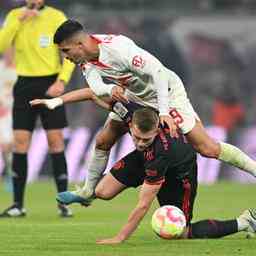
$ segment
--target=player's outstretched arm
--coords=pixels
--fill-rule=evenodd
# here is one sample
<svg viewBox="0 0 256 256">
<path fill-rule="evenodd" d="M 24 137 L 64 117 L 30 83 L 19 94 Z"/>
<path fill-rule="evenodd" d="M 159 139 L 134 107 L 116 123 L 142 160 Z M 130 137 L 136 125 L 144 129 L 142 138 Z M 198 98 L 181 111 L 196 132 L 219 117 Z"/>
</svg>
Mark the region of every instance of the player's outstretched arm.
<svg viewBox="0 0 256 256">
<path fill-rule="evenodd" d="M 144 183 L 142 186 L 139 196 L 139 201 L 136 207 L 131 213 L 129 216 L 128 221 L 122 228 L 118 234 L 114 237 L 113 238 L 97 240 L 97 244 L 117 244 L 122 242 L 129 238 L 131 235 L 136 229 L 141 221 L 148 211 L 154 199 L 159 191 L 161 187 L 161 184 L 157 185 L 151 185 Z"/>
<path fill-rule="evenodd" d="M 110 104 L 102 100 L 96 96 L 90 88 L 85 88 L 76 90 L 63 94 L 62 96 L 51 99 L 35 99 L 29 102 L 31 106 L 44 105 L 49 109 L 54 109 L 57 107 L 67 103 L 79 102 L 82 101 L 91 100 L 93 101 L 100 106 L 108 110 L 110 110 Z"/>
</svg>

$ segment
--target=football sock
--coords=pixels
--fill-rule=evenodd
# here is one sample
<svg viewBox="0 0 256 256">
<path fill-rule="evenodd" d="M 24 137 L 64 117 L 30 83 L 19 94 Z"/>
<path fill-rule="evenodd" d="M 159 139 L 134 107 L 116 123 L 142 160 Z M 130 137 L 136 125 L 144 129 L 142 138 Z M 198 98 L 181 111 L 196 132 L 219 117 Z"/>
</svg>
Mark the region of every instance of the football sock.
<svg viewBox="0 0 256 256">
<path fill-rule="evenodd" d="M 62 192 L 67 190 L 68 185 L 67 166 L 66 160 L 64 152 L 59 152 L 61 153 L 52 153 L 51 156 L 53 168 L 53 173 L 58 192 Z"/>
<path fill-rule="evenodd" d="M 107 165 L 110 152 L 111 151 L 106 151 L 95 148 L 91 159 L 89 164 L 87 178 L 85 183 L 82 189 L 83 193 L 83 196 L 91 196 L 104 171 L 105 171 Z"/>
<path fill-rule="evenodd" d="M 237 218 L 238 231 L 243 231 L 247 229 L 249 224 L 248 225 L 248 221 L 246 219 L 242 218 Z"/>
<path fill-rule="evenodd" d="M 237 220 L 217 221 L 219 220 L 203 220 L 198 222 L 191 224 L 189 232 L 188 238 L 198 239 L 207 238 L 218 238 L 232 234 L 238 232 L 238 225 Z"/>
<path fill-rule="evenodd" d="M 13 172 L 12 178 L 13 184 L 13 190 L 14 202 L 17 206 L 21 208 L 23 207 L 24 199 L 25 188 L 26 184 L 27 174 L 27 154 L 14 153 L 13 156 L 12 168 Z"/>
<path fill-rule="evenodd" d="M 220 144 L 221 150 L 220 154 L 218 158 L 220 160 L 227 163 L 239 168 L 251 174 L 256 177 L 256 161 L 255 161 L 243 152 L 238 148 L 230 144 L 225 143 L 221 142 Z"/>
</svg>

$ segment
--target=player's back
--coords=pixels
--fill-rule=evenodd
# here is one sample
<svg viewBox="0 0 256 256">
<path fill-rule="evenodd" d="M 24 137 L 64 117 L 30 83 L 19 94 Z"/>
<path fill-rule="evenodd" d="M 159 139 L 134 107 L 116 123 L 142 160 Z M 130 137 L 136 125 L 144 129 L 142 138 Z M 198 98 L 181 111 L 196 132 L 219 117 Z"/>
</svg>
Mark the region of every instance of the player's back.
<svg viewBox="0 0 256 256">
<path fill-rule="evenodd" d="M 192 146 L 186 140 L 186 139 L 183 134 L 179 134 L 179 138 L 172 138 L 170 135 L 169 129 L 163 128 L 159 133 L 151 147 L 154 147 L 155 153 L 168 158 L 168 160 L 170 168 L 174 168 L 179 167 L 179 169 L 182 168 L 182 165 L 194 160 L 196 157 L 196 153 Z"/>
</svg>

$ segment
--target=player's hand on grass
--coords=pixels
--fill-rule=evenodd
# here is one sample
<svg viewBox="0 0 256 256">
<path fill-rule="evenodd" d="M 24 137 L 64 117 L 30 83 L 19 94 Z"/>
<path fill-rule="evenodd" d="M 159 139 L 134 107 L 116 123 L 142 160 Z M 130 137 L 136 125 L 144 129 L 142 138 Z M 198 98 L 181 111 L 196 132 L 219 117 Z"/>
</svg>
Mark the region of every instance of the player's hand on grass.
<svg viewBox="0 0 256 256">
<path fill-rule="evenodd" d="M 95 242 L 100 245 L 110 245 L 119 244 L 123 242 L 124 240 L 119 237 L 120 236 L 116 236 L 112 238 L 100 239 Z"/>
<path fill-rule="evenodd" d="M 45 106 L 49 109 L 52 110 L 59 106 L 61 106 L 63 104 L 63 100 L 60 98 L 55 98 L 51 99 L 35 99 L 29 102 L 32 107 L 40 105 L 44 105 Z"/>
<path fill-rule="evenodd" d="M 65 85 L 63 81 L 59 80 L 58 80 L 52 84 L 48 89 L 46 93 L 46 95 L 53 97 L 57 97 L 63 94 L 63 93 L 65 89 Z"/>
<path fill-rule="evenodd" d="M 124 95 L 125 90 L 122 87 L 118 86 L 114 86 L 111 91 L 111 98 L 114 100 L 124 102 L 128 102 L 128 98 Z"/>
<path fill-rule="evenodd" d="M 161 115 L 159 116 L 160 118 L 160 122 L 162 125 L 163 127 L 166 124 L 168 127 L 170 131 L 170 136 L 174 138 L 178 138 L 179 137 L 178 128 L 173 118 L 169 115 Z"/>
</svg>

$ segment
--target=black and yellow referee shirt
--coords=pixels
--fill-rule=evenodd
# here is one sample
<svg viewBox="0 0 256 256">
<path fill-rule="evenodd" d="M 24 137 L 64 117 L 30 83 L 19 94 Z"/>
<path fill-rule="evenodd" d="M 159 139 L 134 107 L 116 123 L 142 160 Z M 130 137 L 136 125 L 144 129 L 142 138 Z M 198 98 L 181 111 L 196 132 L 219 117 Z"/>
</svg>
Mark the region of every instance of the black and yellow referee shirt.
<svg viewBox="0 0 256 256">
<path fill-rule="evenodd" d="M 74 64 L 65 59 L 62 64 L 58 47 L 53 42 L 53 37 L 56 30 L 66 19 L 65 15 L 60 11 L 54 8 L 46 6 L 39 11 L 39 15 L 22 22 L 19 19 L 25 7 L 14 9 L 8 14 L 4 23 L 3 27 L 0 31 L 0 52 L 4 51 L 12 45 L 15 47 L 15 55 L 16 71 L 19 76 L 35 77 L 42 76 L 47 76 L 55 74 L 59 74 L 58 79 L 68 82 L 74 68 Z"/>
</svg>

